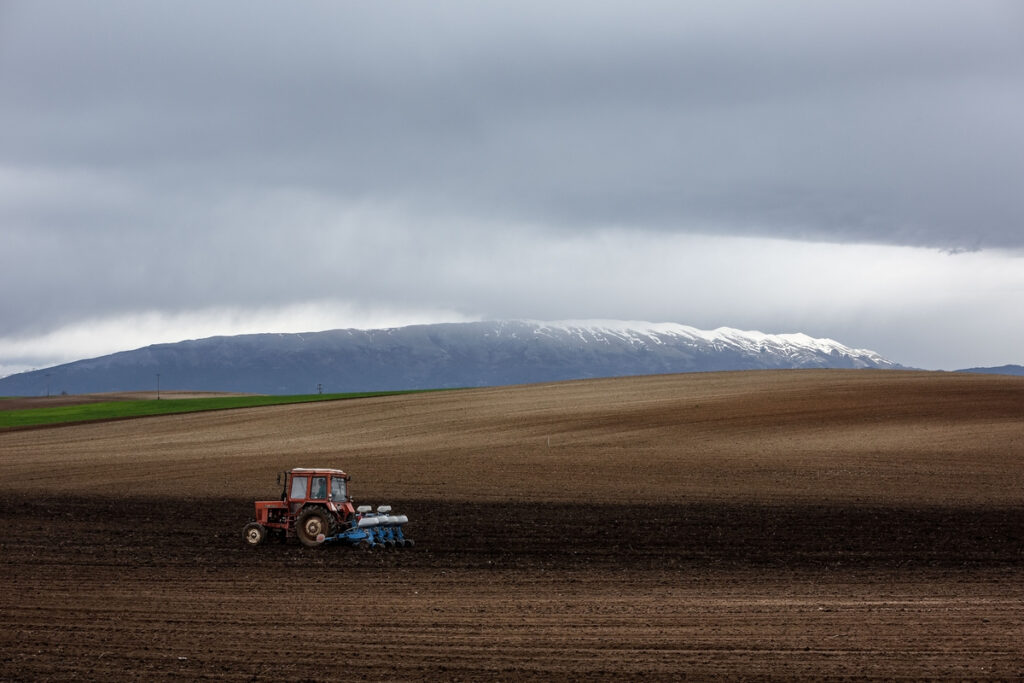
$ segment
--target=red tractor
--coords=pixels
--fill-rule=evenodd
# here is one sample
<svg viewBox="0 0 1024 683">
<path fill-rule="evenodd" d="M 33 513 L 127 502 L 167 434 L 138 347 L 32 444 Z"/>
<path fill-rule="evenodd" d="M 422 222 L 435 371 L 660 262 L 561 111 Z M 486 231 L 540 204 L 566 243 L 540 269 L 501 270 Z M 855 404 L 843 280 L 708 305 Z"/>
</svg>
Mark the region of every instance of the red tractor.
<svg viewBox="0 0 1024 683">
<path fill-rule="evenodd" d="M 306 547 L 315 547 L 327 542 L 341 542 L 368 548 L 412 547 L 413 541 L 404 537 L 402 527 L 408 520 L 405 515 L 390 515 L 391 506 L 379 506 L 374 514 L 369 506 L 354 508 L 348 493 L 349 475 L 338 469 L 296 468 L 285 472 L 281 500 L 255 501 L 255 519 L 244 527 L 244 541 L 251 546 L 260 545 L 271 533 L 283 540 L 295 535 Z"/>
</svg>

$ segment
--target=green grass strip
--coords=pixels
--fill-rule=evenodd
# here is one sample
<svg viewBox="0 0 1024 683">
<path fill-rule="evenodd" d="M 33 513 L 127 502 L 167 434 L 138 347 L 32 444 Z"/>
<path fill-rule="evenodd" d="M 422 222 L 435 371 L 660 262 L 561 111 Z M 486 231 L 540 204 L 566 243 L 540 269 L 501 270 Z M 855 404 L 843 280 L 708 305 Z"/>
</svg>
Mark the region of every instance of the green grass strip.
<svg viewBox="0 0 1024 683">
<path fill-rule="evenodd" d="M 385 391 L 356 393 L 277 396 L 249 396 L 179 399 L 117 401 L 5 411 L 0 410 L 0 428 L 21 427 L 152 416 L 277 405 L 374 397 L 416 393 L 421 391 Z"/>
</svg>

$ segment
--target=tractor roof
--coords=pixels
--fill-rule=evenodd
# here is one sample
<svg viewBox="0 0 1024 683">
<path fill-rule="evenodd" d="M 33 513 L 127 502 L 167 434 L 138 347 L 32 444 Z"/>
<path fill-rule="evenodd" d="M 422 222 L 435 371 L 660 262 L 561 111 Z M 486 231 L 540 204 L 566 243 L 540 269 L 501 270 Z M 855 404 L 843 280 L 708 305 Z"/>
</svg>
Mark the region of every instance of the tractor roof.
<svg viewBox="0 0 1024 683">
<path fill-rule="evenodd" d="M 294 468 L 290 470 L 292 473 L 307 474 L 320 474 L 347 477 L 348 475 L 343 471 L 339 469 L 325 468 Z"/>
</svg>

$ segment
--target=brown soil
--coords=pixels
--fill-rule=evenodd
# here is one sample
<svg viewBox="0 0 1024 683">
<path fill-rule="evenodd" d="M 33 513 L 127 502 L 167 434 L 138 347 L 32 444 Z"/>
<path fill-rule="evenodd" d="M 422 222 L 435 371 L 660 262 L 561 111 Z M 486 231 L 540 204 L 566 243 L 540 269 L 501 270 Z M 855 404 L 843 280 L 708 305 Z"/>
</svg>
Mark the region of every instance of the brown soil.
<svg viewBox="0 0 1024 683">
<path fill-rule="evenodd" d="M 168 417 L 0 434 L 0 571 L 0 679 L 220 679 L 251 680 L 406 679 L 611 679 L 883 677 L 888 678 L 1020 678 L 1024 667 L 1024 379 L 930 373 L 821 371 L 668 376 L 466 391 Z M 356 502 L 390 503 L 409 516 L 416 549 L 384 553 L 270 544 L 251 551 L 240 540 L 254 498 L 274 498 L 276 470 L 313 465 L 342 467 L 352 474 Z"/>
</svg>

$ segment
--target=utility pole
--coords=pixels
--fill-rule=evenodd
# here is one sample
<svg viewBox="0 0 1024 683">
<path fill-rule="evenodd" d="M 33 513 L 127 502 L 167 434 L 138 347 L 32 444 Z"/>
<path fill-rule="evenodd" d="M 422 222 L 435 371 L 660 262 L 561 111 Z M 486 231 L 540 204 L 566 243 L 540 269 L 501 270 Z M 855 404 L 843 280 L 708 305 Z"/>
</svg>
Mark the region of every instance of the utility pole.
<svg viewBox="0 0 1024 683">
<path fill-rule="evenodd" d="M 156 373 L 157 389 L 157 395 L 156 400 L 160 400 L 160 373 Z"/>
</svg>

